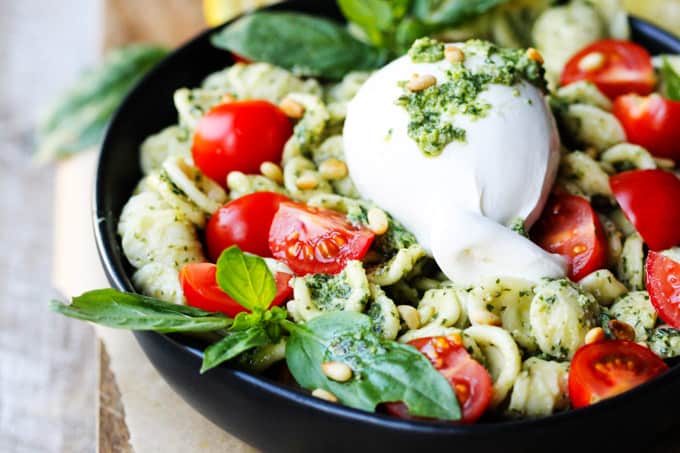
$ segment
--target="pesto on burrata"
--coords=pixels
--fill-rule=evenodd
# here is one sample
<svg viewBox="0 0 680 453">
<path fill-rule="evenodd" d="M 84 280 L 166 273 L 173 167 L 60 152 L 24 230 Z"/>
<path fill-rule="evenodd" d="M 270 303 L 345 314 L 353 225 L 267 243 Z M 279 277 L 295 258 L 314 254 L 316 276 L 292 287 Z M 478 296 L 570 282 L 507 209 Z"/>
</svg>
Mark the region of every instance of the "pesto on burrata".
<svg viewBox="0 0 680 453">
<path fill-rule="evenodd" d="M 531 280 L 565 275 L 566 264 L 563 258 L 545 251 L 507 226 L 521 224 L 528 230 L 539 216 L 555 179 L 560 153 L 560 142 L 554 119 L 543 97 L 543 72 L 539 57 L 519 50 L 502 49 L 483 41 L 445 44 L 426 38 L 416 42 L 408 53 L 372 75 L 349 104 L 344 129 L 344 149 L 350 173 L 360 193 L 388 211 L 414 233 L 419 242 L 434 258 L 447 277 L 461 285 L 475 284 L 490 277 L 513 277 Z"/>
</svg>

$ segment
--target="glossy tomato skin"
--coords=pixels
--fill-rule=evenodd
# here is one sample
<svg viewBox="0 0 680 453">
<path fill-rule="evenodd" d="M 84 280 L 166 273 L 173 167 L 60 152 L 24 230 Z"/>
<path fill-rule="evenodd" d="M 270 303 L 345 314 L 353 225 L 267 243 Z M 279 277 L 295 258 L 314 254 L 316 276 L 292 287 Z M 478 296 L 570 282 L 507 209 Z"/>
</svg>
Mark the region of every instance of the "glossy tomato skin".
<svg viewBox="0 0 680 453">
<path fill-rule="evenodd" d="M 269 233 L 269 246 L 274 257 L 284 262 L 298 275 L 313 273 L 336 274 L 342 271 L 349 260 L 360 260 L 365 256 L 375 236 L 371 231 L 364 227 L 352 225 L 344 215 L 332 210 L 308 207 L 304 204 L 289 202 L 283 202 L 273 219 Z"/>
<path fill-rule="evenodd" d="M 558 195 L 553 195 L 549 200 L 541 216 L 530 232 L 531 239 L 545 250 L 564 256 L 569 261 L 569 277 L 573 280 L 577 281 L 596 270 L 607 267 L 607 241 L 600 221 L 589 202 L 583 198 L 565 193 Z"/>
<path fill-rule="evenodd" d="M 216 265 L 212 263 L 191 263 L 182 267 L 179 277 L 181 286 L 188 305 L 211 312 L 220 312 L 232 317 L 241 312 L 249 311 L 237 303 L 219 288 L 216 281 Z M 292 298 L 292 288 L 288 286 L 292 275 L 287 273 L 279 272 L 274 276 L 276 284 L 277 293 L 270 306 L 278 306 Z"/>
<path fill-rule="evenodd" d="M 648 255 L 645 268 L 646 276 L 646 286 L 652 303 L 661 318 L 667 323 L 676 329 L 680 329 L 680 263 L 665 255 L 651 250 Z"/>
<path fill-rule="evenodd" d="M 677 161 L 680 160 L 680 115 L 680 102 L 667 99 L 655 93 L 648 96 L 628 95 L 618 97 L 615 101 L 613 107 L 613 113 L 617 118 L 624 129 L 629 142 L 642 146 L 655 156 L 673 159 Z"/>
<path fill-rule="evenodd" d="M 206 226 L 205 235 L 209 257 L 216 262 L 223 250 L 233 245 L 237 245 L 241 250 L 264 257 L 272 257 L 268 242 L 269 232 L 273 218 L 279 208 L 280 202 L 291 201 L 286 196 L 271 192 L 255 192 L 228 202 L 212 215 Z"/>
<path fill-rule="evenodd" d="M 606 95 L 612 99 L 624 94 L 633 93 L 644 95 L 651 93 L 655 85 L 655 77 L 650 54 L 642 47 L 632 42 L 624 40 L 605 39 L 594 43 L 584 48 L 570 59 L 565 66 L 561 78 L 560 84 L 565 85 L 583 80 L 592 82 Z M 580 64 L 584 57 L 596 52 L 601 54 L 604 59 L 602 66 L 589 70 L 584 70 Z"/>
<path fill-rule="evenodd" d="M 483 366 L 470 357 L 464 346 L 455 339 L 447 336 L 419 338 L 408 343 L 426 356 L 440 373 L 444 375 L 454 389 L 462 411 L 461 423 L 474 423 L 482 416 L 489 404 L 492 396 L 492 382 L 489 374 Z M 385 409 L 391 414 L 402 418 L 419 419 L 409 414 L 407 406 L 402 402 L 385 404 Z"/>
<path fill-rule="evenodd" d="M 568 381 L 570 401 L 574 408 L 580 408 L 623 393 L 659 375 L 668 370 L 668 365 L 649 349 L 636 343 L 622 340 L 615 340 L 588 344 L 580 348 L 574 356 L 571 363 Z"/>
<path fill-rule="evenodd" d="M 266 101 L 256 100 L 225 102 L 213 108 L 200 119 L 195 131 L 192 149 L 192 155 L 195 163 L 203 173 L 225 187 L 227 175 L 234 170 L 249 174 L 258 174 L 261 163 L 265 161 L 280 162 L 284 145 L 292 133 L 292 125 L 287 116 L 276 106 Z"/>
<path fill-rule="evenodd" d="M 629 171 L 610 176 L 610 185 L 616 199 L 624 213 L 634 226 L 651 250 L 662 250 L 680 244 L 680 180 L 672 173 L 657 169 Z"/>
</svg>

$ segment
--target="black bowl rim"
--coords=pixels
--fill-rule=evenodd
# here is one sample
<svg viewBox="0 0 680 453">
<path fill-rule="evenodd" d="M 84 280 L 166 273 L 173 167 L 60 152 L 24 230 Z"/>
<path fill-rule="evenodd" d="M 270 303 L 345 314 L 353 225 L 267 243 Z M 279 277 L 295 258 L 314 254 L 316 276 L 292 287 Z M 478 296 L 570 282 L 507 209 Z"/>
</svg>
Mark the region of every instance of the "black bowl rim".
<svg viewBox="0 0 680 453">
<path fill-rule="evenodd" d="M 557 424 L 574 417 L 589 417 L 593 420 L 618 409 L 624 410 L 633 399 L 651 398 L 659 394 L 663 387 L 672 385 L 674 380 L 680 378 L 680 363 L 665 373 L 641 385 L 618 396 L 588 407 L 560 412 L 545 417 L 519 419 L 468 425 L 453 424 L 440 421 L 422 421 L 401 419 L 384 414 L 367 412 L 338 404 L 330 403 L 312 396 L 306 391 L 285 386 L 266 377 L 230 368 L 224 364 L 211 372 L 228 374 L 273 397 L 279 397 L 304 406 L 310 409 L 351 421 L 392 429 L 427 434 L 450 435 L 499 434 L 526 428 L 534 429 Z M 210 34 L 236 20 L 239 16 L 214 28 L 208 29 L 189 40 L 168 55 L 142 78 L 126 96 L 109 123 L 101 149 L 96 175 L 92 208 L 92 222 L 98 254 L 109 283 L 116 289 L 124 291 L 135 291 L 121 264 L 121 256 L 116 260 L 117 251 L 110 239 L 111 235 L 105 222 L 103 181 L 107 172 L 103 163 L 103 157 L 115 139 L 111 133 L 126 105 L 132 102 L 151 80 L 171 66 L 175 56 L 198 41 L 206 39 Z M 630 17 L 631 26 L 662 46 L 675 49 L 680 54 L 680 40 L 664 30 L 642 19 Z M 169 346 L 202 359 L 201 351 L 168 335 L 145 331 L 134 335 L 151 335 L 161 339 Z M 283 3 L 265 9 L 287 9 Z"/>
</svg>

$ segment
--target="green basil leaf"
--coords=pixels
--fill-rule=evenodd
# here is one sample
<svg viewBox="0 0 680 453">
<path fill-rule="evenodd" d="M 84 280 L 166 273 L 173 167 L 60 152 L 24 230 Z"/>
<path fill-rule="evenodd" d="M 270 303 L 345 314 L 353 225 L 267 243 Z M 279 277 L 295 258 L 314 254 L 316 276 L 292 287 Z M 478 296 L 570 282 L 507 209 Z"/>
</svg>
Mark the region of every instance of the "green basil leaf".
<svg viewBox="0 0 680 453">
<path fill-rule="evenodd" d="M 385 45 L 385 38 L 382 31 L 389 31 L 393 26 L 393 12 L 390 3 L 386 0 L 338 0 L 337 2 L 345 17 L 350 21 L 362 28 L 372 43 L 377 46 Z"/>
<path fill-rule="evenodd" d="M 501 4 L 508 2 L 508 0 L 414 0 L 413 11 L 416 17 L 428 24 L 437 24 L 449 26 L 459 25 L 466 21 L 476 17 Z"/>
<path fill-rule="evenodd" d="M 73 318 L 89 321 L 110 327 L 135 330 L 151 330 L 161 332 L 187 332 L 214 331 L 228 328 L 232 323 L 231 319 L 221 314 L 207 312 L 191 307 L 166 302 L 137 294 L 120 292 L 112 289 L 102 289 L 87 292 L 73 299 L 71 304 L 64 304 L 58 301 L 51 301 L 50 308 L 54 311 Z"/>
<path fill-rule="evenodd" d="M 251 311 L 266 310 L 276 295 L 276 285 L 273 277 L 265 262 L 261 257 L 244 253 L 236 246 L 232 246 L 223 251 L 217 262 L 216 279 L 219 287 L 240 305 Z"/>
<path fill-rule="evenodd" d="M 217 366 L 222 363 L 227 361 L 250 349 L 270 343 L 269 337 L 263 327 L 259 325 L 255 325 L 249 329 L 230 333 L 221 340 L 205 349 L 203 356 L 202 366 L 200 372 L 202 373 Z"/>
<path fill-rule="evenodd" d="M 47 113 L 39 127 L 38 133 L 39 137 L 37 151 L 35 156 L 37 160 L 44 161 L 71 154 L 99 144 L 103 137 L 105 129 L 111 116 L 126 94 L 149 69 L 167 55 L 167 50 L 159 47 L 138 44 L 116 50 L 110 53 L 97 69 L 84 73 L 76 83 L 67 91 Z"/>
<path fill-rule="evenodd" d="M 665 96 L 670 99 L 676 101 L 680 101 L 680 75 L 671 64 L 667 57 L 662 56 L 661 75 L 663 82 Z"/>
<path fill-rule="evenodd" d="M 371 47 L 353 38 L 341 25 L 326 19 L 298 13 L 272 12 L 260 12 L 245 16 L 213 35 L 211 41 L 217 47 L 231 51 L 251 60 L 267 62 L 290 70 L 299 75 L 339 79 L 351 71 L 376 69 L 386 63 L 386 52 Z"/>
<path fill-rule="evenodd" d="M 391 341 L 384 341 L 371 331 L 371 320 L 365 315 L 352 312 L 335 312 L 322 315 L 311 320 L 304 326 L 285 321 L 281 324 L 291 333 L 286 349 L 286 358 L 288 367 L 298 384 L 307 389 L 323 388 L 331 392 L 345 405 L 373 412 L 379 403 L 385 402 L 404 401 L 412 415 L 457 421 L 461 416 L 459 404 L 450 384 L 432 365 L 426 357 L 411 346 Z M 353 376 L 348 382 L 340 383 L 327 378 L 321 369 L 321 363 L 331 360 L 345 363 L 353 369 Z"/>
</svg>

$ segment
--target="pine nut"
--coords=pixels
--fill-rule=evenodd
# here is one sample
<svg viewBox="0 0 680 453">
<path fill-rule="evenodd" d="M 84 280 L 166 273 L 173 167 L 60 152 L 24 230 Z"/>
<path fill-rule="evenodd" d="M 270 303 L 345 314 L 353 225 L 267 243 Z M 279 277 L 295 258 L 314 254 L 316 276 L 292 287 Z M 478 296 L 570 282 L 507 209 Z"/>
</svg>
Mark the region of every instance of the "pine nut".
<svg viewBox="0 0 680 453">
<path fill-rule="evenodd" d="M 329 180 L 338 180 L 342 179 L 348 175 L 348 169 L 346 163 L 338 159 L 330 158 L 320 164 L 319 168 L 319 172 L 322 178 Z"/>
<path fill-rule="evenodd" d="M 654 157 L 654 160 L 657 166 L 663 169 L 673 169 L 675 166 L 675 162 L 671 159 L 666 158 Z"/>
<path fill-rule="evenodd" d="M 584 56 L 578 63 L 578 67 L 581 71 L 590 72 L 600 69 L 604 65 L 605 61 L 605 57 L 602 53 L 598 52 L 591 52 Z"/>
<path fill-rule="evenodd" d="M 435 77 L 431 75 L 428 74 L 424 75 L 417 75 L 412 78 L 406 85 L 407 89 L 414 92 L 421 91 L 431 86 L 435 85 L 437 81 Z"/>
<path fill-rule="evenodd" d="M 534 48 L 531 47 L 527 49 L 526 53 L 528 58 L 540 64 L 541 64 L 545 63 L 543 57 L 539 51 Z"/>
<path fill-rule="evenodd" d="M 298 119 L 302 118 L 304 114 L 305 110 L 304 106 L 289 97 L 286 97 L 280 102 L 279 107 L 289 118 Z"/>
<path fill-rule="evenodd" d="M 236 188 L 240 187 L 248 183 L 247 177 L 244 173 L 237 171 L 231 171 L 227 176 L 227 186 L 232 190 Z"/>
<path fill-rule="evenodd" d="M 418 312 L 414 307 L 407 305 L 398 305 L 397 309 L 401 317 L 404 321 L 409 329 L 412 330 L 418 329 L 421 325 L 420 316 Z"/>
<path fill-rule="evenodd" d="M 462 345 L 463 343 L 463 338 L 461 334 L 457 332 L 455 332 L 448 335 L 448 336 L 454 343 L 458 345 Z"/>
<path fill-rule="evenodd" d="M 222 96 L 221 101 L 223 103 L 231 103 L 236 101 L 236 99 L 232 94 L 228 93 Z"/>
<path fill-rule="evenodd" d="M 461 62 L 465 59 L 465 55 L 463 51 L 459 48 L 455 46 L 449 46 L 445 48 L 445 59 L 452 63 L 457 63 Z"/>
<path fill-rule="evenodd" d="M 327 377 L 335 381 L 340 382 L 345 382 L 351 379 L 352 375 L 352 370 L 349 366 L 344 363 L 338 362 L 328 361 L 321 364 L 322 371 Z"/>
<path fill-rule="evenodd" d="M 367 214 L 368 224 L 368 228 L 376 234 L 381 235 L 387 231 L 389 227 L 389 221 L 385 212 L 379 208 L 373 207 L 368 210 Z"/>
<path fill-rule="evenodd" d="M 624 322 L 615 319 L 608 322 L 608 326 L 612 334 L 616 339 L 621 340 L 634 341 L 636 336 L 634 328 L 628 324 Z"/>
<path fill-rule="evenodd" d="M 262 175 L 275 182 L 279 184 L 283 183 L 283 173 L 281 167 L 275 163 L 268 161 L 264 161 L 260 166 L 260 171 Z"/>
<path fill-rule="evenodd" d="M 595 327 L 587 332 L 585 339 L 585 344 L 590 344 L 598 342 L 604 340 L 605 336 L 604 330 L 600 327 Z"/>
<path fill-rule="evenodd" d="M 312 392 L 312 396 L 327 401 L 335 403 L 339 401 L 338 400 L 336 396 L 330 392 L 324 389 L 318 388 L 313 391 Z"/>
<path fill-rule="evenodd" d="M 312 172 L 305 172 L 297 179 L 296 184 L 297 188 L 301 190 L 310 190 L 314 189 L 318 186 L 319 182 L 317 176 Z"/>
</svg>

